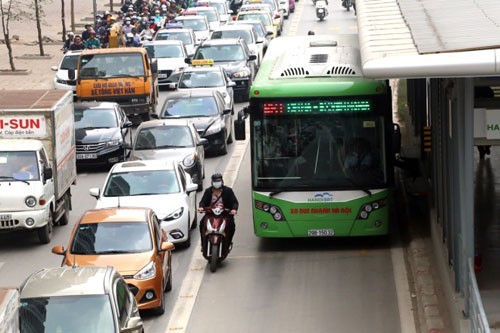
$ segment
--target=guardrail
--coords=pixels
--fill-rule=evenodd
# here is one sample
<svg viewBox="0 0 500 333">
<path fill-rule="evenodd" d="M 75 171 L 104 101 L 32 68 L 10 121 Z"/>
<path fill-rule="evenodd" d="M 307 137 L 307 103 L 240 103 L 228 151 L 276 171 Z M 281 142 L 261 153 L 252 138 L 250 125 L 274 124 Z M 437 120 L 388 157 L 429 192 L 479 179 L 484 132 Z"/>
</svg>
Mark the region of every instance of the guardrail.
<svg viewBox="0 0 500 333">
<path fill-rule="evenodd" d="M 468 287 L 469 291 L 469 305 L 468 303 L 470 322 L 471 320 L 471 333 L 490 333 L 490 330 L 488 322 L 483 306 L 479 292 L 475 275 L 473 260 L 469 258 L 468 263 L 468 267 L 469 283 Z"/>
</svg>

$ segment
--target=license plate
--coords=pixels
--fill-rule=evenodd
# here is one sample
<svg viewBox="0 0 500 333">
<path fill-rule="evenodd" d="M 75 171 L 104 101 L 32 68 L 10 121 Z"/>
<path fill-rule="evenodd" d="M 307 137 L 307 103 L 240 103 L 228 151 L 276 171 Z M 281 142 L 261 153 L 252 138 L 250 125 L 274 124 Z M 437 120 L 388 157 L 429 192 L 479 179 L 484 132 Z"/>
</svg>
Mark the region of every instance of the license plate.
<svg viewBox="0 0 500 333">
<path fill-rule="evenodd" d="M 158 74 L 158 78 L 167 78 L 168 77 L 167 74 Z"/>
<path fill-rule="evenodd" d="M 0 221 L 8 221 L 12 219 L 12 215 L 10 214 L 3 214 L 1 215 L 0 216 Z"/>
<path fill-rule="evenodd" d="M 333 236 L 334 234 L 334 233 L 333 229 L 311 229 L 309 230 L 308 231 L 308 236 L 315 237 L 329 236 Z"/>
<path fill-rule="evenodd" d="M 88 153 L 86 154 L 76 154 L 76 159 L 95 159 L 97 158 L 97 154 L 95 153 Z"/>
</svg>

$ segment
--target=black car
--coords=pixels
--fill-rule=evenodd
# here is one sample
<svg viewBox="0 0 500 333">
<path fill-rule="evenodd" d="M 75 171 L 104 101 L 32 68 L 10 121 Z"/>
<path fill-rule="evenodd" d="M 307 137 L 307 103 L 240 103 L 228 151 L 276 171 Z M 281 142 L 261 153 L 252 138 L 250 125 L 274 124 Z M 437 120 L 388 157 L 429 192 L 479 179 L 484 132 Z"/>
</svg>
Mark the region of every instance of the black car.
<svg viewBox="0 0 500 333">
<path fill-rule="evenodd" d="M 222 65 L 230 77 L 236 84 L 234 88 L 234 96 L 236 101 L 247 101 L 249 97 L 250 88 L 257 71 L 257 66 L 256 62 L 257 56 L 252 54 L 245 41 L 241 38 L 230 38 L 226 39 L 205 40 L 197 49 L 193 59 L 213 59 L 216 65 Z"/>
<path fill-rule="evenodd" d="M 126 136 L 132 124 L 128 119 L 125 113 L 117 103 L 109 102 L 86 102 L 84 103 L 75 103 L 74 107 L 75 127 L 76 153 L 77 165 L 90 165 L 94 166 L 101 165 L 110 165 L 124 160 L 124 150 L 123 145 Z"/>
<path fill-rule="evenodd" d="M 225 109 L 225 103 L 222 95 L 218 90 L 194 89 L 183 92 L 176 92 L 169 95 L 162 106 L 159 117 L 163 119 L 166 118 L 189 118 L 194 124 L 200 136 L 208 140 L 207 153 L 215 152 L 221 154 L 227 154 L 227 145 L 233 141 L 232 134 L 232 109 Z"/>
</svg>

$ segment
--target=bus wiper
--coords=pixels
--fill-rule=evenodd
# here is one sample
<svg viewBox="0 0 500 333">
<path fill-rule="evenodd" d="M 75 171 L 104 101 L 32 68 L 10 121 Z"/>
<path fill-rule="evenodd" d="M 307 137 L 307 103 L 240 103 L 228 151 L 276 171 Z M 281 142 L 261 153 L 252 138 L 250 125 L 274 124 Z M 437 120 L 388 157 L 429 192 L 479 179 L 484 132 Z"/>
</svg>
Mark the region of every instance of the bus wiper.
<svg viewBox="0 0 500 333">
<path fill-rule="evenodd" d="M 10 176 L 0 176 L 0 180 L 11 180 L 20 181 L 25 183 L 29 185 L 31 184 L 27 181 L 22 179 L 20 179 Z"/>
<path fill-rule="evenodd" d="M 355 186 L 359 186 L 361 185 L 355 182 L 350 178 L 346 177 L 345 179 L 350 183 Z M 372 193 L 369 189 L 363 188 L 360 189 L 366 193 L 371 196 L 372 194 Z"/>
<path fill-rule="evenodd" d="M 284 191 L 282 190 L 275 190 L 277 191 L 273 191 L 269 193 L 269 197 L 272 197 Z"/>
</svg>

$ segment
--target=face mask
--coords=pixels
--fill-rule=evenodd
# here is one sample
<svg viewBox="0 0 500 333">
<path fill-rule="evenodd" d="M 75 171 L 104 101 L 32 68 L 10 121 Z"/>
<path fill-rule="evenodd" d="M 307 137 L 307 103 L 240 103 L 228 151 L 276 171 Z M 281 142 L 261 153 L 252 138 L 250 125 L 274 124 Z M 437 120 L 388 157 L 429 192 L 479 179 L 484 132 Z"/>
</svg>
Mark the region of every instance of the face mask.
<svg viewBox="0 0 500 333">
<path fill-rule="evenodd" d="M 217 189 L 221 188 L 222 184 L 222 182 L 220 181 L 216 182 L 214 182 L 213 181 L 212 186 Z"/>
</svg>

